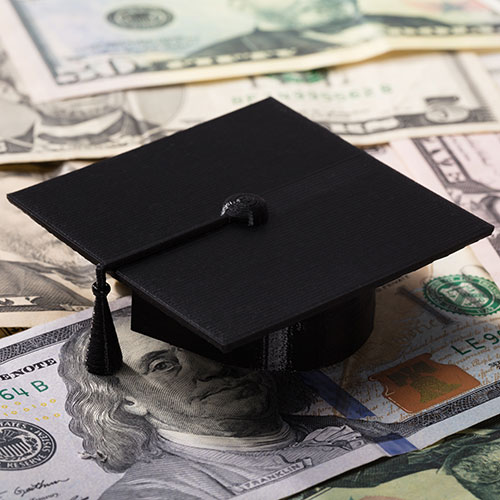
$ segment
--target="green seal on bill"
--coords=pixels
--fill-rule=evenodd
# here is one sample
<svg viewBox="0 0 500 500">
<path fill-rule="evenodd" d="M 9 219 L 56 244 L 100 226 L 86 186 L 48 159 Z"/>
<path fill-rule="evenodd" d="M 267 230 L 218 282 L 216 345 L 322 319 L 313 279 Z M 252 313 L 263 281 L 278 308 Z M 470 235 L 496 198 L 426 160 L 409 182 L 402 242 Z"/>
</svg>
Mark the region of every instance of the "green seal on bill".
<svg viewBox="0 0 500 500">
<path fill-rule="evenodd" d="M 163 8 L 143 6 L 138 5 L 119 8 L 110 12 L 107 16 L 107 20 L 112 24 L 118 27 L 127 29 L 140 30 L 155 29 L 169 24 L 173 19 L 173 14 Z"/>
<path fill-rule="evenodd" d="M 458 274 L 454 274 L 431 279 L 424 287 L 424 296 L 430 303 L 442 309 L 453 313 L 474 316 L 483 316 L 493 314 L 500 310 L 500 292 L 495 283 L 488 279 L 477 276 Z"/>
</svg>

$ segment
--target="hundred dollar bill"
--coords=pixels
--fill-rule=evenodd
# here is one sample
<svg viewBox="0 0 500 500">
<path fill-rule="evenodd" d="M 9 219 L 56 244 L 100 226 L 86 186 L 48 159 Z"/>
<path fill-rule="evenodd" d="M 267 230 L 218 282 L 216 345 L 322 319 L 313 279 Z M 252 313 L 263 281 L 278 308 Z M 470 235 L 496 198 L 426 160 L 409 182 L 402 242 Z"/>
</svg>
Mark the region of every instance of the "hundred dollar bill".
<svg viewBox="0 0 500 500">
<path fill-rule="evenodd" d="M 500 165 L 498 161 L 500 153 L 500 134 L 479 134 L 475 135 L 439 136 L 391 142 L 391 147 L 402 159 L 414 179 L 496 226 L 489 239 L 474 244 L 474 250 L 497 283 L 500 283 Z"/>
<path fill-rule="evenodd" d="M 28 327 L 55 319 L 89 307 L 93 304 L 92 284 L 95 279 L 93 267 L 90 263 L 78 255 L 7 201 L 6 194 L 23 188 L 77 168 L 84 163 L 68 163 L 59 167 L 18 167 L 14 170 L 0 169 L 0 327 Z M 112 294 L 117 298 L 119 289 L 114 281 Z"/>
<path fill-rule="evenodd" d="M 425 136 L 432 134 L 465 133 L 500 129 L 500 92 L 474 54 L 432 54 L 393 58 L 344 68 L 301 73 L 290 73 L 226 81 L 215 84 L 201 84 L 119 92 L 35 105 L 26 95 L 6 54 L 0 52 L 0 149 L 0 163 L 26 162 L 109 156 L 205 121 L 268 96 L 272 96 L 356 144 L 374 144 L 401 137 Z"/>
<path fill-rule="evenodd" d="M 428 0 L 424 2 L 409 0 L 241 0 L 157 0 L 153 2 L 105 0 L 82 1 L 46 0 L 1 0 L 0 5 L 0 34 L 19 69 L 31 97 L 36 101 L 73 97 L 129 88 L 188 82 L 275 72 L 306 70 L 358 61 L 393 50 L 452 49 L 467 49 L 500 47 L 500 8 L 497 1 Z"/>
<path fill-rule="evenodd" d="M 90 321 L 89 310 L 0 340 L 0 498 L 52 496 L 62 498 L 121 500 L 128 498 L 176 498 L 227 499 L 235 497 L 273 500 L 289 495 L 378 458 L 403 454 L 426 446 L 500 412 L 500 292 L 468 248 L 378 289 L 374 331 L 364 346 L 348 360 L 325 369 L 292 374 L 257 372 L 227 367 L 130 330 L 128 298 L 114 303 L 114 319 L 124 356 L 124 365 L 114 377 L 90 376 L 84 366 Z"/>
<path fill-rule="evenodd" d="M 374 499 L 420 500 L 424 497 L 423 488 L 425 488 L 425 500 L 457 499 L 464 500 L 495 500 L 500 498 L 499 462 L 500 448 L 500 418 L 496 417 L 482 424 L 461 432 L 428 448 L 371 464 L 324 483 L 291 498 L 290 500 L 304 500 L 308 499 L 323 500 L 363 500 Z"/>
</svg>

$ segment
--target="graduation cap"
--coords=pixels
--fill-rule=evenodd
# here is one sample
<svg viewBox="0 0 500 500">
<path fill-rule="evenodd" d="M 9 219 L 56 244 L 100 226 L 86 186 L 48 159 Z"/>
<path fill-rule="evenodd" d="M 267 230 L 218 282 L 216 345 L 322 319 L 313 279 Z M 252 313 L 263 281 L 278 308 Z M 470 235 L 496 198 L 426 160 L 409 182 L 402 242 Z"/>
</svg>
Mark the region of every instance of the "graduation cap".
<svg viewBox="0 0 500 500">
<path fill-rule="evenodd" d="M 121 353 L 106 298 L 109 289 L 104 276 L 108 273 L 132 289 L 132 329 L 226 363 L 268 369 L 307 369 L 327 365 L 351 355 L 368 338 L 374 324 L 375 288 L 489 235 L 494 227 L 435 194 L 271 98 L 158 141 L 9 195 L 8 199 L 69 246 L 97 265 L 97 280 L 93 288 L 96 298 L 87 359 L 88 370 L 97 374 L 112 374 L 121 365 Z"/>
</svg>

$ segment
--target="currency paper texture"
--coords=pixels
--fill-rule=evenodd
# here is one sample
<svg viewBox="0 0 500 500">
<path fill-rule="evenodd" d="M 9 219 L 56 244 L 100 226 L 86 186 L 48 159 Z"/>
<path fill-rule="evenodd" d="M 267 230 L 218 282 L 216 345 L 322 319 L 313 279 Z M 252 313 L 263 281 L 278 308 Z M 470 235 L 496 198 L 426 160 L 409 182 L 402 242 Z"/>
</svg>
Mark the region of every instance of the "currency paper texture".
<svg viewBox="0 0 500 500">
<path fill-rule="evenodd" d="M 423 500 L 439 500 L 448 499 L 459 500 L 495 500 L 500 498 L 499 462 L 498 457 L 500 453 L 500 418 L 496 417 L 478 426 L 468 429 L 448 438 L 434 446 L 405 455 L 379 461 L 312 488 L 293 497 L 289 500 L 304 500 L 308 499 L 323 500 L 387 500 Z"/>
<path fill-rule="evenodd" d="M 51 0 L 3 0 L 0 4 L 0 33 L 20 71 L 30 96 L 36 101 L 80 96 L 128 88 L 208 80 L 273 72 L 305 70 L 358 61 L 393 50 L 419 50 L 440 49 L 455 50 L 500 47 L 500 6 L 497 1 L 428 0 L 424 2 L 409 0 L 232 0 L 157 0 L 151 3 L 108 0 L 77 1 Z"/>
<path fill-rule="evenodd" d="M 391 149 L 402 158 L 412 177 L 423 185 L 448 198 L 460 206 L 486 220 L 496 227 L 489 239 L 474 244 L 475 252 L 498 284 L 500 280 L 500 165 L 498 159 L 498 153 L 500 149 L 500 134 L 479 134 L 477 135 L 435 136 L 410 140 L 395 141 L 391 143 Z"/>
<path fill-rule="evenodd" d="M 320 72 L 277 75 L 250 78 L 210 84 L 188 86 L 189 98 L 183 107 L 182 119 L 192 121 L 200 109 L 213 109 L 223 113 L 270 96 L 277 99 L 356 145 L 365 145 L 382 143 L 402 137 L 418 137 L 439 134 L 454 134 L 465 128 L 475 133 L 498 129 L 498 117 L 500 98 L 499 90 L 476 55 L 471 53 L 437 53 L 381 58 L 375 61 Z"/>
<path fill-rule="evenodd" d="M 6 53 L 0 51 L 0 113 L 4 118 L 0 124 L 0 163 L 11 163 L 62 160 L 72 158 L 98 158 L 112 155 L 197 124 L 261 99 L 271 96 L 358 145 L 379 143 L 404 137 L 500 130 L 500 92 L 474 54 L 433 54 L 383 59 L 342 69 L 265 76 L 226 81 L 215 84 L 201 84 L 119 92 L 43 104 L 35 104 L 29 100 Z"/>
<path fill-rule="evenodd" d="M 80 167 L 83 163 L 68 163 L 60 167 L 19 167 L 15 170 L 0 170 L 0 327 L 27 327 L 46 322 L 90 307 L 93 303 L 92 284 L 95 279 L 94 266 L 64 244 L 7 201 L 6 194 L 29 186 Z M 113 289 L 112 293 L 115 298 L 119 296 L 116 284 L 112 279 Z"/>
<path fill-rule="evenodd" d="M 85 349 L 89 334 L 90 311 L 0 340 L 0 498 L 5 500 L 26 495 L 57 495 L 61 498 L 120 500 L 127 498 L 196 498 L 209 499 L 240 498 L 275 499 L 289 495 L 380 457 L 398 455 L 420 448 L 499 413 L 500 407 L 500 292 L 468 248 L 378 289 L 374 332 L 364 346 L 351 358 L 330 368 L 295 374 L 274 374 L 227 367 L 129 330 L 128 298 L 114 304 L 114 318 L 124 356 L 124 365 L 114 377 L 90 376 L 84 367 Z"/>
<path fill-rule="evenodd" d="M 490 53 L 482 54 L 480 57 L 481 62 L 487 71 L 497 84 L 498 87 L 500 87 L 500 52 Z"/>
</svg>

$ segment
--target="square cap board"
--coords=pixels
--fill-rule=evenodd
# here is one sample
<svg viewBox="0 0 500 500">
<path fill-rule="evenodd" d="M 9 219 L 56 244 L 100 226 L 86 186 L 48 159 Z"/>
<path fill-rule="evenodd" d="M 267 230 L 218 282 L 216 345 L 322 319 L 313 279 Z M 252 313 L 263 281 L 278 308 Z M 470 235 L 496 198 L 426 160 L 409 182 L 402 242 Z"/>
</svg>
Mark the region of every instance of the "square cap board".
<svg viewBox="0 0 500 500">
<path fill-rule="evenodd" d="M 268 99 L 145 146 L 9 195 L 9 200 L 93 263 L 104 265 L 108 272 L 132 289 L 139 296 L 225 353 L 285 326 L 314 315 L 453 252 L 491 233 L 494 227 L 426 189 L 275 100 Z M 236 193 L 254 193 L 265 200 L 268 222 L 251 228 L 243 224 L 217 225 L 225 199 Z"/>
</svg>

